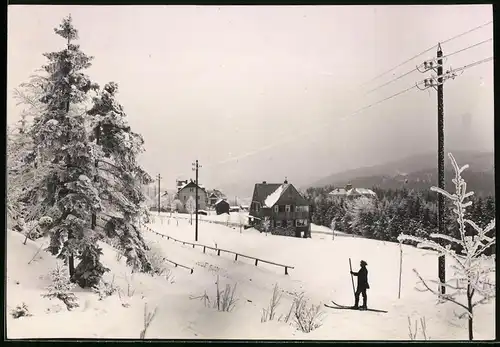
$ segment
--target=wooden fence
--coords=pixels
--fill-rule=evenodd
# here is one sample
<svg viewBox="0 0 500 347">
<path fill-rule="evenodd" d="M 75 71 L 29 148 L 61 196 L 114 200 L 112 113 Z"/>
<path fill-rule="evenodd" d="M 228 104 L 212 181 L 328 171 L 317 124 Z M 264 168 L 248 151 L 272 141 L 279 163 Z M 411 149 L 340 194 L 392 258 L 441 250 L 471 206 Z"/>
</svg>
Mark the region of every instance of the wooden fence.
<svg viewBox="0 0 500 347">
<path fill-rule="evenodd" d="M 241 223 L 232 221 L 221 221 L 206 219 L 202 217 L 206 217 L 208 216 L 199 215 L 198 220 L 200 222 L 215 224 L 222 225 L 233 228 L 237 228 L 241 227 L 248 226 L 248 223 L 246 222 Z M 162 216 L 154 215 L 156 216 L 152 216 L 149 218 L 154 220 L 157 218 L 161 219 L 160 220 L 161 224 L 164 224 L 164 220 L 166 219 L 170 219 L 175 221 L 176 218 L 185 220 L 189 220 L 191 218 L 188 216 L 183 216 L 185 215 L 175 217 L 175 216 L 170 217 L 168 216 Z M 195 218 L 193 214 L 193 225 L 195 222 Z"/>
<path fill-rule="evenodd" d="M 198 243 L 194 243 L 177 239 L 171 236 L 159 233 L 148 227 L 147 225 L 141 224 L 147 230 L 162 237 L 163 238 L 167 238 L 167 240 L 172 240 L 176 242 L 182 243 L 184 245 L 189 245 L 194 248 L 199 247 L 203 248 L 203 253 L 206 253 L 207 248 L 208 249 L 216 251 L 218 256 L 223 252 L 235 255 L 235 261 L 237 261 L 239 256 L 240 257 L 255 260 L 255 266 L 257 266 L 259 262 L 274 265 L 279 267 L 283 267 L 285 271 L 285 275 L 288 275 L 288 269 L 294 269 L 293 266 L 281 264 L 246 255 L 236 252 L 229 250 L 223 249 L 202 244 Z"/>
<path fill-rule="evenodd" d="M 169 263 L 174 264 L 175 267 L 179 267 L 184 268 L 188 270 L 190 270 L 190 274 L 193 274 L 194 270 L 195 269 L 178 263 L 171 260 L 165 257 L 162 257 L 163 261 L 165 261 Z M 99 219 L 103 221 L 103 222 L 107 222 L 108 220 L 99 216 L 98 220 Z M 108 242 L 105 243 L 108 244 L 108 245 L 118 251 L 119 250 Z M 105 227 L 98 225 L 97 225 L 98 227 L 103 228 Z"/>
</svg>

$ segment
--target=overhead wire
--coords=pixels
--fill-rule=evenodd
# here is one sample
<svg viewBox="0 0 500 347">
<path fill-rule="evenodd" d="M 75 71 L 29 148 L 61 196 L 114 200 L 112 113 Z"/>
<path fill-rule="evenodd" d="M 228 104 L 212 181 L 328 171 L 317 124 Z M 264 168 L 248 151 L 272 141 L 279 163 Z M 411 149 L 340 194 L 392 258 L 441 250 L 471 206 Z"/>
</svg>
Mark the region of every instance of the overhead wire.
<svg viewBox="0 0 500 347">
<path fill-rule="evenodd" d="M 284 141 L 278 141 L 247 153 L 235 157 L 231 157 L 216 164 L 223 164 L 251 156 L 281 144 L 287 143 L 299 136 L 304 136 L 322 129 L 311 130 L 303 134 L 294 136 L 293 139 Z M 338 118 L 340 120 L 346 119 L 365 110 L 382 103 L 416 88 L 422 81 L 397 93 L 359 109 L 349 115 Z M 388 70 L 359 85 L 361 87 L 389 73 L 411 61 L 436 48 L 438 45 L 436 44 L 404 61 L 403 62 Z M 470 33 L 480 29 L 494 22 L 492 20 L 488 22 L 473 28 L 440 42 L 440 44 L 444 44 Z M 367 92 L 366 94 L 370 93 L 394 82 L 418 70 L 415 68 L 375 88 Z M 492 38 L 488 39 L 455 52 L 442 56 L 445 58 L 483 44 L 492 40 Z M 474 66 L 492 59 L 494 57 L 490 57 L 480 62 L 472 63 L 470 67 Z M 462 68 L 452 71 L 461 71 L 465 69 L 463 66 Z M 215 164 L 211 164 L 210 166 L 216 165 Z"/>
<path fill-rule="evenodd" d="M 388 70 L 359 85 L 358 87 L 361 87 L 387 74 L 393 71 L 411 61 L 430 51 L 435 48 L 437 48 L 437 44 L 415 55 L 401 63 L 392 68 Z M 463 36 L 470 33 L 480 29 L 494 22 L 490 21 L 488 22 L 468 30 L 452 37 L 439 43 L 444 44 Z"/>
<path fill-rule="evenodd" d="M 409 75 L 414 72 L 418 71 L 417 67 L 401 75 L 370 90 L 365 93 L 365 95 L 369 94 L 394 82 Z M 489 39 L 484 40 L 475 44 L 468 46 L 464 48 L 448 54 L 444 55 L 441 59 L 444 59 L 454 55 L 489 42 L 493 40 L 493 38 L 489 38 Z M 437 58 L 433 59 L 436 60 Z"/>
</svg>

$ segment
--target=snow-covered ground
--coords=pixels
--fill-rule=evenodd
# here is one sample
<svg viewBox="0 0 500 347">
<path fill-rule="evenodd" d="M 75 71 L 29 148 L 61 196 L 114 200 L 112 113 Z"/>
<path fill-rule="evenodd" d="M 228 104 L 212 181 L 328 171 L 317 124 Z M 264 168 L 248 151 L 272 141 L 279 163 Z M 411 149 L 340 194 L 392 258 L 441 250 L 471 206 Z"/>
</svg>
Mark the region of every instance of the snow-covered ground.
<svg viewBox="0 0 500 347">
<path fill-rule="evenodd" d="M 262 259 L 293 266 L 285 276 L 283 268 L 260 262 L 256 268 L 252 259 L 239 258 L 236 262 L 233 255 L 222 253 L 218 257 L 216 252 L 178 243 L 144 230 L 145 238 L 155 243 L 169 260 L 194 268 L 193 274 L 182 268 L 172 268 L 174 283 L 159 277 L 137 274 L 129 281 L 125 264 L 116 260 L 114 250 L 103 244 L 104 262 L 111 270 L 105 278 L 115 275 L 115 282 L 125 289 L 130 281 L 137 292 L 128 299 L 130 307 L 122 307 L 119 297 L 113 296 L 98 302 L 97 296 L 89 291 L 76 290 L 81 307 L 71 312 L 64 310 L 57 312 L 55 306 L 61 303 L 41 298 L 48 281 L 38 276 L 49 271 L 55 264 L 54 258 L 45 252 L 30 265 L 27 264 L 44 240 L 22 244 L 23 235 L 9 230 L 7 236 L 7 312 L 24 301 L 34 316 L 15 319 L 7 315 L 7 334 L 9 338 L 63 337 L 86 338 L 138 338 L 143 326 L 144 304 L 151 308 L 158 306 L 157 315 L 147 332 L 146 338 L 217 339 L 306 339 L 347 340 L 408 340 L 408 316 L 414 321 L 425 316 L 428 336 L 431 340 L 467 340 L 467 321 L 456 318 L 458 307 L 452 304 L 436 305 L 436 299 L 430 293 L 415 291 L 417 279 L 412 269 L 417 268 L 424 278 L 435 279 L 438 260 L 435 255 L 407 246 L 403 246 L 403 269 L 401 299 L 398 300 L 399 246 L 393 243 L 346 237 L 332 239 L 326 235 L 316 234 L 311 240 L 261 234 L 252 228 L 244 230 L 211 223 L 199 223 L 199 243 L 230 250 Z M 292 292 L 303 292 L 312 304 L 328 303 L 332 299 L 343 304 L 353 304 L 353 291 L 348 261 L 350 257 L 356 270 L 361 259 L 367 260 L 369 273 L 369 307 L 388 310 L 388 313 L 361 312 L 323 308 L 324 314 L 323 325 L 309 333 L 302 333 L 289 323 L 273 322 L 261 323 L 261 314 L 271 298 L 274 284 L 278 283 L 284 293 L 277 315 L 286 314 L 292 301 Z M 192 298 L 207 293 L 212 300 L 215 295 L 217 274 L 220 279 L 220 287 L 237 283 L 235 296 L 239 299 L 233 312 L 219 312 L 211 307 L 205 307 L 201 300 Z M 495 339 L 495 302 L 477 308 L 475 316 L 475 339 Z M 185 219 L 179 219 L 179 224 L 162 222 L 157 218 L 149 227 L 159 233 L 194 243 L 194 227 Z"/>
</svg>

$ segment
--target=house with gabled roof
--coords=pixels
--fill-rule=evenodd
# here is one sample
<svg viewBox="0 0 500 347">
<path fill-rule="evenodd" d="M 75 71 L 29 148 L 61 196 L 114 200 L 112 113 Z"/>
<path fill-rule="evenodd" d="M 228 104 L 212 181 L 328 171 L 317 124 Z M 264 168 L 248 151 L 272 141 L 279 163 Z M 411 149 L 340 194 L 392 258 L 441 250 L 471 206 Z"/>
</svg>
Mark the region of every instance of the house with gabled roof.
<svg viewBox="0 0 500 347">
<path fill-rule="evenodd" d="M 373 190 L 365 188 L 353 188 L 351 184 L 347 184 L 345 188 L 337 188 L 330 192 L 329 196 L 333 198 L 356 198 L 361 197 L 376 198 L 377 196 L 375 192 Z"/>
<path fill-rule="evenodd" d="M 194 200 L 196 197 L 196 183 L 192 180 L 188 181 L 188 182 L 178 186 L 178 190 L 176 194 L 176 198 L 180 200 L 184 207 L 184 210 L 180 212 L 187 212 L 186 208 L 186 204 L 191 196 Z M 201 185 L 198 184 L 198 210 L 205 210 L 207 205 L 207 194 L 205 188 Z"/>
<path fill-rule="evenodd" d="M 264 220 L 268 220 L 271 228 L 295 229 L 295 236 L 300 237 L 302 233 L 309 236 L 310 222 L 310 207 L 309 203 L 296 188 L 286 180 L 281 184 L 263 182 L 255 184 L 252 200 L 249 213 L 250 224 L 255 227 L 262 228 L 262 224 Z"/>
<path fill-rule="evenodd" d="M 225 199 L 226 197 L 221 191 L 217 189 L 213 189 L 212 191 L 208 191 L 207 193 L 208 197 L 208 206 L 213 207 L 214 207 L 217 202 L 222 199 Z"/>
</svg>

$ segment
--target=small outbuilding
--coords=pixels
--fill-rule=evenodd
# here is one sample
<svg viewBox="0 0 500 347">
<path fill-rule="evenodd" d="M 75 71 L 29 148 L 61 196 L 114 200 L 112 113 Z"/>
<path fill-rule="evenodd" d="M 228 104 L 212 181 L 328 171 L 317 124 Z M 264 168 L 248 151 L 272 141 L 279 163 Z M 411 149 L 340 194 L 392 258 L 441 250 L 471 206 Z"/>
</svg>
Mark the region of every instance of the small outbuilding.
<svg viewBox="0 0 500 347">
<path fill-rule="evenodd" d="M 217 215 L 220 215 L 224 213 L 229 213 L 230 207 L 229 203 L 224 199 L 219 199 L 214 205 L 216 212 Z"/>
</svg>

